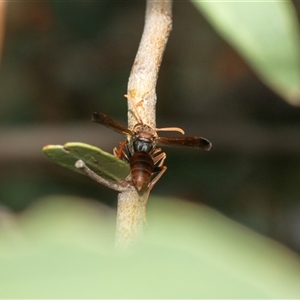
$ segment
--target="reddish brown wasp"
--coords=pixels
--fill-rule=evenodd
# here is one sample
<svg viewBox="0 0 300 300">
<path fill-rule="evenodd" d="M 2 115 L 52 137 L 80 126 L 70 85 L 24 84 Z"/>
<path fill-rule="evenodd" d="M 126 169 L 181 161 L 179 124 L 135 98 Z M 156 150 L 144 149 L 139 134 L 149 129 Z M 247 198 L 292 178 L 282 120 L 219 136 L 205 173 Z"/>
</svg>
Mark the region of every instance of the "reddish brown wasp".
<svg viewBox="0 0 300 300">
<path fill-rule="evenodd" d="M 127 135 L 127 140 L 120 142 L 119 148 L 114 148 L 113 152 L 115 156 L 122 159 L 130 164 L 132 182 L 138 192 L 142 191 L 147 188 L 151 189 L 167 169 L 164 163 L 166 155 L 160 148 L 156 148 L 157 145 L 193 147 L 209 151 L 212 145 L 207 139 L 200 137 L 159 137 L 157 133 L 159 131 L 177 131 L 184 134 L 183 130 L 177 127 L 163 128 L 153 128 L 143 123 L 139 117 L 139 123 L 136 124 L 132 130 L 120 124 L 105 114 L 94 112 L 92 116 L 92 121 L 101 124 L 118 132 L 119 133 Z"/>
</svg>

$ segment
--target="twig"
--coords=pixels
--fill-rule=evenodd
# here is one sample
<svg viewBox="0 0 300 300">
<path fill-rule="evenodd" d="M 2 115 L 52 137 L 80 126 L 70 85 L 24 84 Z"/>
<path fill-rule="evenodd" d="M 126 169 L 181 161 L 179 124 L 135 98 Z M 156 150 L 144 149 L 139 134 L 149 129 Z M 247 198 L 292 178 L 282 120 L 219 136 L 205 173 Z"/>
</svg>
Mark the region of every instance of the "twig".
<svg viewBox="0 0 300 300">
<path fill-rule="evenodd" d="M 144 30 L 136 57 L 129 77 L 127 94 L 134 102 L 139 115 L 144 123 L 154 128 L 156 127 L 155 113 L 156 103 L 156 86 L 159 68 L 165 48 L 172 26 L 172 1 L 168 0 L 155 1 L 151 0 L 147 0 Z M 116 249 L 126 249 L 136 243 L 142 235 L 143 229 L 146 222 L 146 205 L 149 195 L 149 191 L 143 194 L 138 194 L 136 190 L 132 190 L 119 194 L 118 199 L 117 227 L 116 234 Z M 131 130 L 137 122 L 136 116 L 129 100 L 128 102 L 128 126 Z"/>
<path fill-rule="evenodd" d="M 120 183 L 114 183 L 100 176 L 93 171 L 89 168 L 87 166 L 82 160 L 77 160 L 75 164 L 75 167 L 79 169 L 86 175 L 100 184 L 119 192 L 125 192 L 130 190 L 130 188 L 133 189 L 132 185 L 126 184 L 126 181 L 124 181 L 124 184 Z"/>
</svg>

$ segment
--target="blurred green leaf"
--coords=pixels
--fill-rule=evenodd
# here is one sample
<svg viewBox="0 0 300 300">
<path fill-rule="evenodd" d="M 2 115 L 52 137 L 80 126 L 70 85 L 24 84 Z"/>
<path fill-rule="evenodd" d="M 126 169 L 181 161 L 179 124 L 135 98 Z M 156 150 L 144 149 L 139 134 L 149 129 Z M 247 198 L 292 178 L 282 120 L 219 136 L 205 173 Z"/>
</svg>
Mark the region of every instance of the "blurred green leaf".
<svg viewBox="0 0 300 300">
<path fill-rule="evenodd" d="M 123 298 L 133 299 L 152 298 L 221 298 L 240 299 L 259 298 L 300 299 L 300 265 L 299 256 L 277 243 L 241 226 L 209 208 L 172 199 L 150 198 L 148 212 L 148 226 L 144 239 L 137 248 L 121 255 L 113 251 L 115 212 L 98 203 L 77 198 L 54 197 L 45 199 L 20 216 L 0 214 L 0 290 L 0 298 Z"/>
<path fill-rule="evenodd" d="M 113 182 L 117 182 L 119 178 L 120 179 L 125 179 L 130 172 L 130 168 L 129 164 L 119 159 L 113 155 L 102 150 L 94 146 L 82 143 L 75 142 L 71 143 L 66 143 L 64 146 L 60 145 L 48 145 L 43 148 L 43 152 L 48 158 L 57 163 L 74 171 L 84 174 L 81 170 L 75 167 L 75 162 L 80 159 L 84 161 L 87 166 L 96 173 L 104 178 Z"/>
<path fill-rule="evenodd" d="M 291 104 L 296 105 L 300 105 L 300 34 L 299 25 L 295 9 L 291 1 L 205 1 L 201 1 L 191 0 L 194 4 L 204 15 L 221 36 L 237 50 L 252 67 L 262 81 Z"/>
</svg>

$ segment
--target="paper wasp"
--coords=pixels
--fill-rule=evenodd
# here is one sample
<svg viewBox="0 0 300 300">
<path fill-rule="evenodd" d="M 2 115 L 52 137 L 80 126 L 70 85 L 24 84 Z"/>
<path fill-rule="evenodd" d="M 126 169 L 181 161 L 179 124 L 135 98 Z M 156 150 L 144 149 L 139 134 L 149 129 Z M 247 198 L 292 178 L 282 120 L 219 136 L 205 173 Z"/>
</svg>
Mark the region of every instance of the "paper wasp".
<svg viewBox="0 0 300 300">
<path fill-rule="evenodd" d="M 160 149 L 155 147 L 160 145 L 180 147 L 193 147 L 209 151 L 212 145 L 208 140 L 202 137 L 161 137 L 156 133 L 159 131 L 176 131 L 184 134 L 183 130 L 177 127 L 163 128 L 153 128 L 143 123 L 141 119 L 138 116 L 138 122 L 132 130 L 120 124 L 108 116 L 102 113 L 94 112 L 92 116 L 92 121 L 103 125 L 114 130 L 119 133 L 127 135 L 127 140 L 120 142 L 119 148 L 114 148 L 113 152 L 115 156 L 129 163 L 131 170 L 131 180 L 138 192 L 144 191 L 146 189 L 151 189 L 167 169 L 167 167 L 163 165 L 167 155 Z"/>
</svg>

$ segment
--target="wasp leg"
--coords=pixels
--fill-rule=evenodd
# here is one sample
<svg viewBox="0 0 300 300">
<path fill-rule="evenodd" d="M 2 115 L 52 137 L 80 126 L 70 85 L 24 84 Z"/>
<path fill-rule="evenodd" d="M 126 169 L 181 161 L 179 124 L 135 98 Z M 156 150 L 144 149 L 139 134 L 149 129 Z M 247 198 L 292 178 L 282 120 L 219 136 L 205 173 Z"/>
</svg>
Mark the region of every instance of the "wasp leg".
<svg viewBox="0 0 300 300">
<path fill-rule="evenodd" d="M 83 173 L 92 179 L 101 184 L 107 187 L 117 191 L 120 192 L 124 192 L 129 190 L 132 185 L 131 183 L 124 180 L 119 183 L 114 183 L 109 181 L 97 174 L 89 168 L 87 166 L 82 160 L 77 160 L 75 164 L 75 167 L 83 171 Z"/>
<path fill-rule="evenodd" d="M 166 153 L 163 152 L 162 153 L 160 148 L 158 148 L 154 150 L 152 154 L 153 156 L 153 161 L 155 166 L 154 168 L 153 177 L 148 186 L 149 190 L 151 190 L 156 183 L 167 169 L 167 167 L 163 165 L 166 158 Z"/>
<path fill-rule="evenodd" d="M 163 152 L 159 154 L 153 158 L 154 165 L 158 164 L 158 167 L 162 167 L 166 158 L 166 153 Z M 162 150 L 160 149 L 156 149 L 153 153 L 153 155 Z"/>
<path fill-rule="evenodd" d="M 154 186 L 156 183 L 161 177 L 167 169 L 167 167 L 165 166 L 161 167 L 159 167 L 160 169 L 159 173 L 152 179 L 148 186 L 149 190 L 151 190 Z"/>
<path fill-rule="evenodd" d="M 116 146 L 113 150 L 113 152 L 114 156 L 115 156 L 120 159 L 123 159 L 124 155 L 124 149 L 126 146 L 126 140 L 124 141 L 119 142 L 119 147 L 117 148 Z"/>
</svg>

